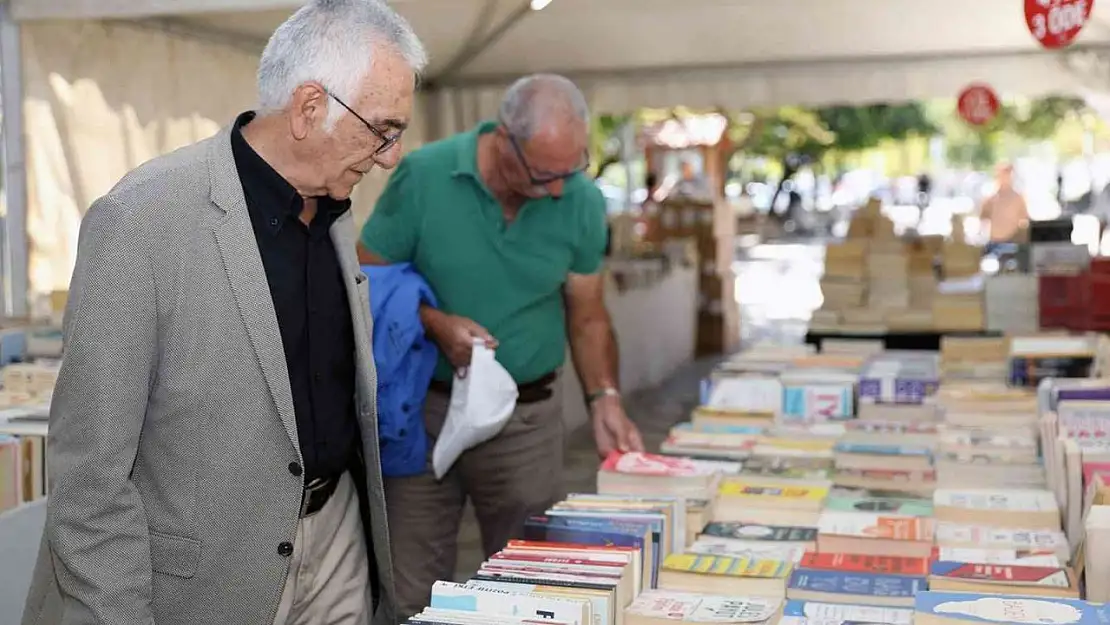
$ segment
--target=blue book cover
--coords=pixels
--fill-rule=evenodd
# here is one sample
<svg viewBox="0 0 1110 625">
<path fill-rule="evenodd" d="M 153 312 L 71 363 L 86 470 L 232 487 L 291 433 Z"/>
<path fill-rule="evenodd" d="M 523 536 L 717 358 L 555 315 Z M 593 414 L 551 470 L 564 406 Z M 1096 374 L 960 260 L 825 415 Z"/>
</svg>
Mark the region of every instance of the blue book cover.
<svg viewBox="0 0 1110 625">
<path fill-rule="evenodd" d="M 932 452 L 928 447 L 918 446 L 896 445 L 891 445 L 868 443 L 838 442 L 835 447 L 835 451 L 842 453 L 847 453 L 894 456 L 931 456 Z"/>
<path fill-rule="evenodd" d="M 665 517 L 657 511 L 612 511 L 594 510 L 595 514 L 590 514 L 588 509 L 567 510 L 551 509 L 544 513 L 550 518 L 563 518 L 586 522 L 593 522 L 588 526 L 593 529 L 609 530 L 607 528 L 621 529 L 623 523 L 644 524 L 651 532 L 652 542 L 654 550 L 654 557 L 661 560 L 663 556 L 662 551 L 665 532 L 671 531 L 666 527 Z M 659 514 L 660 516 L 646 516 L 639 518 L 631 517 L 637 512 L 648 514 Z"/>
<path fill-rule="evenodd" d="M 692 423 L 688 422 L 683 422 L 674 426 L 674 430 L 683 431 L 717 434 L 758 435 L 763 434 L 766 430 L 762 427 L 738 425 L 713 424 L 701 425 L 695 429 Z"/>
<path fill-rule="evenodd" d="M 837 388 L 824 385 L 814 386 L 784 386 L 782 415 L 787 421 L 810 420 L 840 420 L 853 418 L 854 412 L 854 393 L 852 388 Z"/>
<path fill-rule="evenodd" d="M 524 538 L 528 540 L 574 543 L 588 545 L 634 546 L 641 549 L 641 553 L 645 552 L 644 534 L 651 531 L 648 523 L 609 521 L 600 521 L 586 518 L 533 516 L 525 524 Z M 655 534 L 651 533 L 651 543 L 653 547 L 652 561 L 647 561 L 646 554 L 643 562 L 645 579 L 650 580 L 650 587 L 654 589 L 657 585 L 658 568 L 661 556 L 659 547 L 655 542 Z"/>
<path fill-rule="evenodd" d="M 916 577 L 831 571 L 804 570 L 800 569 L 792 573 L 788 588 L 830 594 L 898 598 L 911 597 L 927 588 L 926 579 L 922 577 Z"/>
<path fill-rule="evenodd" d="M 914 611 L 909 608 L 874 606 L 863 604 L 842 604 L 797 600 L 789 600 L 784 604 L 783 617 L 797 617 L 819 621 L 827 625 L 847 625 L 851 623 L 883 623 L 889 625 L 912 625 Z"/>
<path fill-rule="evenodd" d="M 916 594 L 914 609 L 916 613 L 930 615 L 955 621 L 1021 625 L 1110 625 L 1110 607 L 1074 599 L 1030 597 L 927 591 Z"/>
</svg>

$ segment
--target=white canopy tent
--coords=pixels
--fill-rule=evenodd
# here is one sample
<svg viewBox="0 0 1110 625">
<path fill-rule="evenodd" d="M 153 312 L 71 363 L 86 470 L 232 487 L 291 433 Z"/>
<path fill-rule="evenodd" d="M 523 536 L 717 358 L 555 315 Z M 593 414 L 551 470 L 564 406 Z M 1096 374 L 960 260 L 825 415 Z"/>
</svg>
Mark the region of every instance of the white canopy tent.
<svg viewBox="0 0 1110 625">
<path fill-rule="evenodd" d="M 516 76 L 537 71 L 558 71 L 578 81 L 597 112 L 621 112 L 640 106 L 693 106 L 737 108 L 793 103 L 816 104 L 954 96 L 966 83 L 984 80 L 1006 95 L 1093 91 L 1110 93 L 1110 75 L 1101 59 L 1110 48 L 1110 2 L 1099 2 L 1078 43 L 1066 52 L 1042 51 L 1026 30 L 1020 4 L 1011 0 L 692 0 L 554 0 L 540 11 L 531 11 L 530 0 L 392 0 L 424 39 L 432 57 L 416 125 L 406 147 L 465 128 L 494 112 L 503 87 Z M 10 0 L 4 27 L 4 101 L 24 100 L 25 121 L 4 117 L 9 126 L 26 128 L 27 146 L 20 146 L 8 132 L 9 231 L 22 232 L 21 209 L 27 206 L 31 284 L 36 292 L 65 287 L 74 254 L 77 221 L 90 202 L 137 162 L 208 134 L 252 104 L 255 61 L 270 31 L 300 4 L 300 0 Z M 13 293 L 19 293 L 20 244 L 10 247 Z M 376 187 L 371 183 L 356 200 L 356 210 L 367 215 Z M 12 180 L 27 176 L 26 202 Z M 22 45 L 9 43 L 18 33 Z"/>
</svg>

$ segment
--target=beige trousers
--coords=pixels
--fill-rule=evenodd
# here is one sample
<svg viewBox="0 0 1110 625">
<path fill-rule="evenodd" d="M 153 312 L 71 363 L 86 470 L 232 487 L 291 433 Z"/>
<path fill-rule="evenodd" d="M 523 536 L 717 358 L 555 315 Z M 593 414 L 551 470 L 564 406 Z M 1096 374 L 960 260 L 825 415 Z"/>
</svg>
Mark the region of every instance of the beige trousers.
<svg viewBox="0 0 1110 625">
<path fill-rule="evenodd" d="M 563 498 L 564 429 L 558 382 L 552 385 L 556 392 L 551 399 L 533 404 L 518 404 L 510 420 L 500 434 L 488 441 L 464 452 L 440 482 L 436 480 L 431 468 L 430 450 L 443 427 L 449 403 L 449 395 L 430 391 L 425 404 L 425 423 L 430 444 L 426 472 L 420 476 L 385 479 L 385 485 L 398 603 L 398 615 L 402 621 L 416 614 L 430 602 L 431 588 L 436 580 L 453 580 L 457 561 L 458 535 L 465 504 L 470 499 L 479 523 L 483 548 L 487 557 L 504 547 L 509 539 L 521 537 L 525 520 L 532 515 L 541 514 Z"/>
<path fill-rule="evenodd" d="M 345 472 L 332 496 L 320 511 L 299 521 L 288 574 L 274 624 L 279 625 L 370 625 L 372 604 L 366 545 L 359 508 L 359 501 L 351 476 Z"/>
</svg>

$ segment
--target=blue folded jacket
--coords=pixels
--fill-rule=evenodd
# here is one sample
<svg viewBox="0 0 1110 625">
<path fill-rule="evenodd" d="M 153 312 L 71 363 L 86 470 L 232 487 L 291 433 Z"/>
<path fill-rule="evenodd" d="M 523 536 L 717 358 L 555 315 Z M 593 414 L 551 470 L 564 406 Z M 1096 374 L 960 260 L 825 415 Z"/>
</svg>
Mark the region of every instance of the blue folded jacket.
<svg viewBox="0 0 1110 625">
<path fill-rule="evenodd" d="M 423 405 L 438 357 L 438 348 L 425 334 L 419 315 L 419 308 L 423 303 L 435 307 L 437 303 L 431 288 L 409 263 L 385 266 L 362 266 L 369 280 L 370 305 L 373 318 L 373 348 L 378 380 L 378 421 L 382 475 L 389 477 L 401 477 L 422 474 L 426 467 L 428 441 L 423 419 Z"/>
</svg>

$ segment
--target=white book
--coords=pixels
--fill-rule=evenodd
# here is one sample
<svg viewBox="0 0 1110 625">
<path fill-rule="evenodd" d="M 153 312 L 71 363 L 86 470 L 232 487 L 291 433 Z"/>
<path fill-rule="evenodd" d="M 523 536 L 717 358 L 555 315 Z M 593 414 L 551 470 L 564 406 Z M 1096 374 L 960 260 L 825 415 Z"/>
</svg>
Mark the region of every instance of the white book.
<svg viewBox="0 0 1110 625">
<path fill-rule="evenodd" d="M 523 616 L 544 620 L 552 620 L 566 623 L 570 625 L 592 625 L 593 620 L 591 605 L 585 600 L 555 598 L 530 594 L 520 594 L 489 588 L 476 588 L 454 582 L 438 581 L 433 586 L 430 607 L 434 608 L 487 614 L 495 616 Z"/>
<path fill-rule="evenodd" d="M 764 623 L 777 614 L 782 602 L 774 598 L 752 597 L 716 596 L 665 590 L 650 590 L 643 593 L 626 608 L 625 613 L 660 620 L 679 620 L 696 623 Z"/>
</svg>

